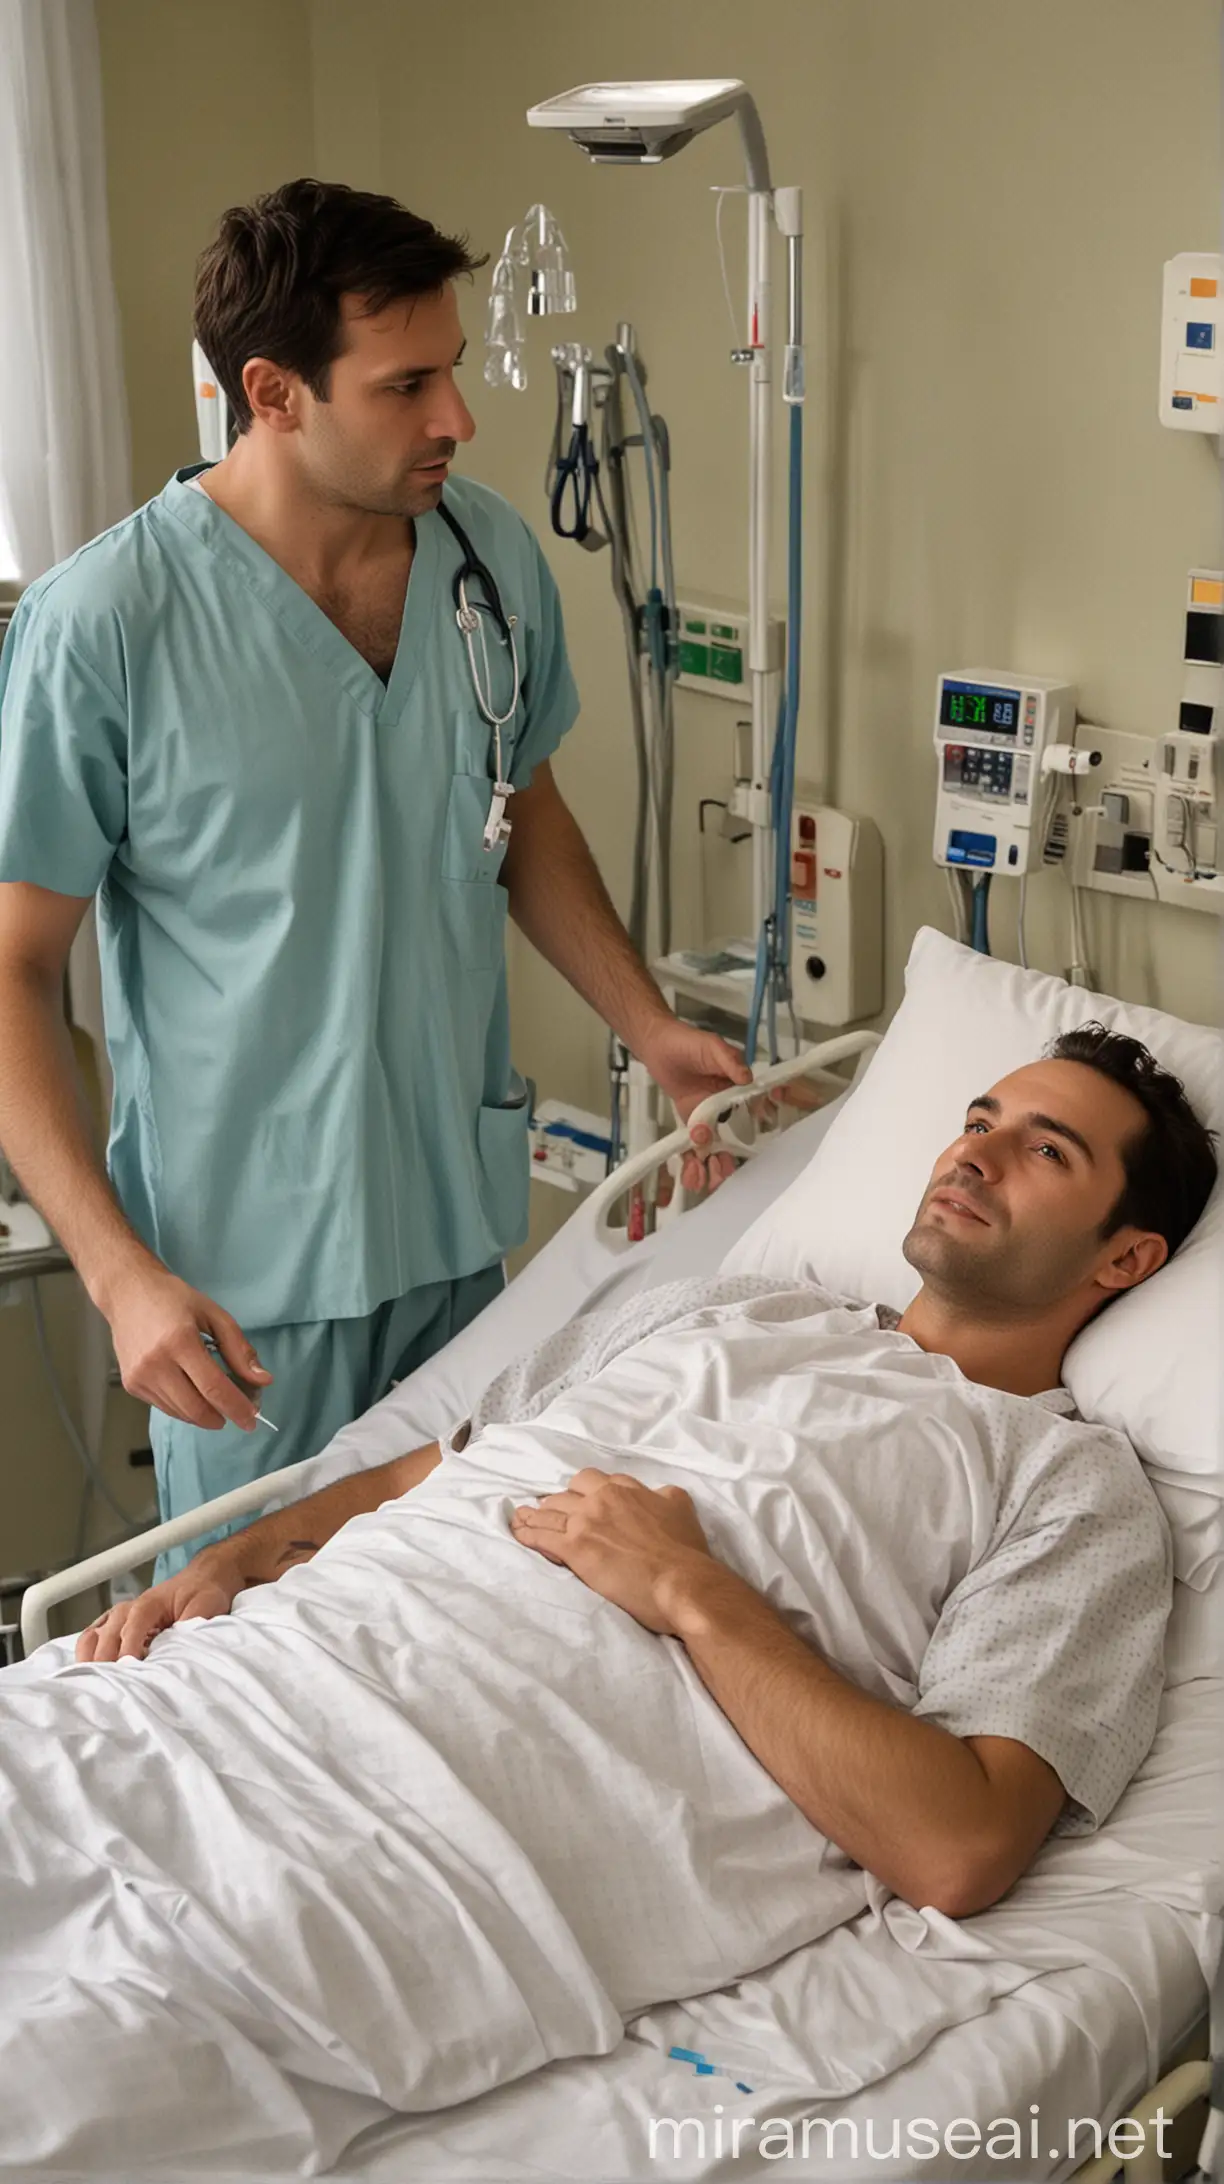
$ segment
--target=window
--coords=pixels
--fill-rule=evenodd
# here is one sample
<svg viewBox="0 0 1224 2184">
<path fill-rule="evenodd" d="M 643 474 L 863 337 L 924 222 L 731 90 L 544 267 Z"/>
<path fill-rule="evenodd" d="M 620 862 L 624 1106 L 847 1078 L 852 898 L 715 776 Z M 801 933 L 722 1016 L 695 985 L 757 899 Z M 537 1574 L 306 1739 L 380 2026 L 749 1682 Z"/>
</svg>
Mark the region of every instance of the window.
<svg viewBox="0 0 1224 2184">
<path fill-rule="evenodd" d="M 3 498 L 0 494 L 0 584 L 10 584 L 19 580 L 21 573 L 17 565 L 15 549 L 6 530 Z M 2 453 L 0 453 L 0 471 L 2 471 Z"/>
<path fill-rule="evenodd" d="M 5 529 L 3 510 L 0 507 L 0 583 L 18 581 L 21 573 L 16 563 L 15 553 Z"/>
</svg>

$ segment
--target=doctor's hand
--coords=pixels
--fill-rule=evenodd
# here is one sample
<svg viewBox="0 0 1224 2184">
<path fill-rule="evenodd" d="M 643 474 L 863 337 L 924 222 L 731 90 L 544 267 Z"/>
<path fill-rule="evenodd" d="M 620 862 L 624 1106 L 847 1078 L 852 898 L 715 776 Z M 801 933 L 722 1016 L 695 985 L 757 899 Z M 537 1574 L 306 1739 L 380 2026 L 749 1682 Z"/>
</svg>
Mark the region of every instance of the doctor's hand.
<svg viewBox="0 0 1224 2184">
<path fill-rule="evenodd" d="M 154 1638 L 174 1624 L 194 1618 L 209 1619 L 228 1613 L 237 1594 L 248 1581 L 236 1569 L 231 1572 L 219 1558 L 212 1564 L 206 1550 L 182 1571 L 131 1600 L 119 1601 L 79 1635 L 74 1656 L 78 1662 L 113 1662 L 120 1659 L 143 1658 Z"/>
<path fill-rule="evenodd" d="M 175 1419 L 215 1431 L 229 1422 L 249 1431 L 256 1427 L 256 1406 L 236 1380 L 261 1391 L 272 1381 L 237 1322 L 217 1304 L 153 1260 L 140 1259 L 109 1286 L 101 1305 L 109 1322 L 124 1389 Z M 202 1337 L 209 1336 L 217 1347 L 213 1356 Z"/>
<path fill-rule="evenodd" d="M 721 1090 L 751 1082 L 752 1074 L 741 1053 L 722 1038 L 669 1015 L 658 1019 L 644 1043 L 641 1058 L 654 1081 L 669 1095 L 684 1123 L 698 1103 Z M 731 1174 L 737 1164 L 731 1154 L 705 1151 L 714 1142 L 712 1132 L 703 1126 L 694 1135 L 695 1152 L 685 1157 L 681 1179 L 686 1190 L 698 1191 L 706 1181 L 713 1190 Z"/>
<path fill-rule="evenodd" d="M 668 1604 L 683 1593 L 684 1579 L 698 1564 L 708 1569 L 712 1556 L 689 1494 L 677 1486 L 651 1489 L 631 1477 L 588 1468 L 576 1474 L 565 1490 L 513 1510 L 511 1531 L 518 1542 L 573 1572 L 591 1589 L 627 1612 L 648 1629 L 660 1635 L 676 1635 Z"/>
</svg>

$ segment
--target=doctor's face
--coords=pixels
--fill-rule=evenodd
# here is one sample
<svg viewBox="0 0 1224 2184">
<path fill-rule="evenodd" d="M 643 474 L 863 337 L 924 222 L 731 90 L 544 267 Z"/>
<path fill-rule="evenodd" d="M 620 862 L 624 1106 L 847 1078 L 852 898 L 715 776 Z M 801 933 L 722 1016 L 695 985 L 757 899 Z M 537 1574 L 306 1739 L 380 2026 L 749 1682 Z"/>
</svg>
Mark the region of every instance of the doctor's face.
<svg viewBox="0 0 1224 2184">
<path fill-rule="evenodd" d="M 1043 1060 L 1013 1073 L 969 1104 L 963 1132 L 939 1160 L 902 1249 L 930 1291 L 987 1319 L 1026 1316 L 1082 1298 L 1084 1321 L 1109 1297 L 1145 1278 L 1167 1256 L 1163 1240 L 1129 1226 L 1103 1235 L 1126 1182 L 1124 1153 L 1129 1141 L 1147 1126 L 1143 1110 L 1131 1094 L 1096 1070 L 1070 1060 Z"/>
<path fill-rule="evenodd" d="M 331 366 L 326 401 L 301 388 L 300 457 L 312 487 L 327 502 L 368 513 L 412 517 L 436 508 L 457 445 L 472 438 L 476 428 L 455 380 L 465 344 L 454 290 L 449 283 L 438 295 L 398 301 L 376 316 L 363 316 L 360 297 L 343 298 L 344 349 Z"/>
</svg>

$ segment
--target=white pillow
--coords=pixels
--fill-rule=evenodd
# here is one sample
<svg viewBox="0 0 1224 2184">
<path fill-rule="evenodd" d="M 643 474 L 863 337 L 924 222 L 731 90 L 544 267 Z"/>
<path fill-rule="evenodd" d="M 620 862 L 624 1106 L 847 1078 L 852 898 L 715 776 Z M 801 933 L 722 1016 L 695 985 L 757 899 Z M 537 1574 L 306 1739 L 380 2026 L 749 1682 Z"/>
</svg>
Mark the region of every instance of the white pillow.
<svg viewBox="0 0 1224 2184">
<path fill-rule="evenodd" d="M 1181 1079 L 1201 1119 L 1224 1134 L 1224 1033 L 1069 986 L 1063 980 L 977 954 L 929 928 L 917 934 L 906 971 L 906 995 L 864 1079 L 795 1183 L 744 1235 L 722 1262 L 728 1271 L 791 1274 L 814 1279 L 836 1294 L 905 1307 L 920 1283 L 900 1250 L 937 1156 L 956 1137 L 968 1101 L 1006 1073 L 1035 1059 L 1058 1033 L 1094 1019 L 1140 1040 Z M 1124 1430 L 1149 1469 L 1178 1537 L 1179 1576 L 1203 1586 L 1224 1553 L 1221 1330 L 1224 1325 L 1224 1188 L 1218 1183 L 1207 1210 L 1188 1242 L 1156 1276 L 1109 1307 L 1070 1347 L 1064 1381 L 1084 1417 Z"/>
</svg>

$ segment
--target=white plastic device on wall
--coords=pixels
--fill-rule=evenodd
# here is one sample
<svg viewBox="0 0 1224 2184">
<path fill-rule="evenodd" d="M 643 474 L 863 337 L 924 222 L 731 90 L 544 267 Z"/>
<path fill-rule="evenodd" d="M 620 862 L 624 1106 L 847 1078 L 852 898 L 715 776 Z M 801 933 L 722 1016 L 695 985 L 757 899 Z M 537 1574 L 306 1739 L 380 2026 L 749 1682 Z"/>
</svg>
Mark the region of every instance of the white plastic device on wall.
<svg viewBox="0 0 1224 2184">
<path fill-rule="evenodd" d="M 791 822 L 790 956 L 795 1014 L 800 1026 L 836 1028 L 875 1016 L 883 1006 L 882 840 L 874 821 L 826 806 L 812 788 L 796 782 Z M 676 951 L 650 966 L 670 1002 L 683 995 L 747 1019 L 753 979 L 753 953 L 732 942 L 728 952 L 742 956 L 738 967 L 701 968 L 707 960 Z"/>
<path fill-rule="evenodd" d="M 937 684 L 934 733 L 938 772 L 933 854 L 935 862 L 947 869 L 1022 877 L 1040 867 L 1044 854 L 1052 797 L 1043 790 L 1045 754 L 1074 741 L 1076 690 L 1055 679 L 1010 671 L 964 670 L 941 674 Z"/>
<path fill-rule="evenodd" d="M 1164 265 L 1159 398 L 1159 420 L 1170 429 L 1219 435 L 1224 428 L 1224 255 L 1217 253 L 1181 253 Z"/>
<path fill-rule="evenodd" d="M 1224 813 L 1224 572 L 1195 568 L 1187 579 L 1182 689 L 1175 726 L 1155 740 L 1081 725 L 1076 731 L 1076 745 L 1096 744 L 1103 760 L 1089 792 L 1070 810 L 1073 834 L 1071 874 L 1075 884 L 1104 892 L 1224 915 L 1224 873 L 1220 870 Z"/>
<path fill-rule="evenodd" d="M 790 950 L 792 989 L 796 1013 L 804 1026 L 835 1026 L 864 1021 L 883 1007 L 882 840 L 873 821 L 823 805 L 815 791 L 797 783 L 791 822 L 791 873 Z"/>
</svg>

